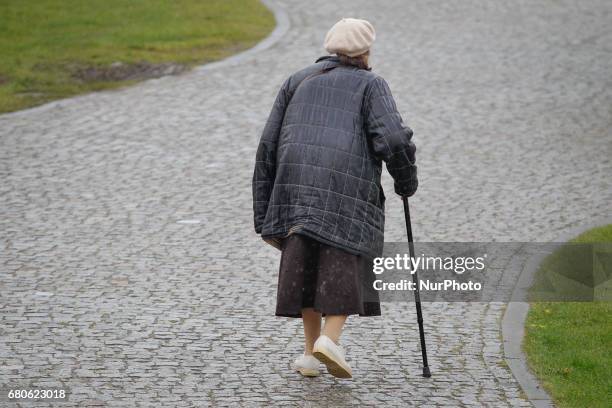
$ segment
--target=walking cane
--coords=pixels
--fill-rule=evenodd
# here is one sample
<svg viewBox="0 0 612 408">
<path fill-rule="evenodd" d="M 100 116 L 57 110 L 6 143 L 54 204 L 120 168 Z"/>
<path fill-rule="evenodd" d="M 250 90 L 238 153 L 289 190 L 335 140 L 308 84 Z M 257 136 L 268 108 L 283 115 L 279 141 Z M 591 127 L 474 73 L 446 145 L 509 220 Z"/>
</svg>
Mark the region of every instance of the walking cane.
<svg viewBox="0 0 612 408">
<path fill-rule="evenodd" d="M 423 364 L 423 377 L 430 377 L 431 373 L 428 364 L 425 339 L 423 323 L 423 319 L 421 306 L 418 275 L 416 269 L 412 275 L 413 283 L 415 287 L 414 293 L 416 306 L 418 324 L 419 326 L 420 340 Z M 414 252 L 414 248 L 410 217 L 409 206 L 407 197 L 402 197 L 404 209 L 407 233 L 411 263 L 415 257 Z M 414 263 L 410 264 L 414 266 Z"/>
</svg>

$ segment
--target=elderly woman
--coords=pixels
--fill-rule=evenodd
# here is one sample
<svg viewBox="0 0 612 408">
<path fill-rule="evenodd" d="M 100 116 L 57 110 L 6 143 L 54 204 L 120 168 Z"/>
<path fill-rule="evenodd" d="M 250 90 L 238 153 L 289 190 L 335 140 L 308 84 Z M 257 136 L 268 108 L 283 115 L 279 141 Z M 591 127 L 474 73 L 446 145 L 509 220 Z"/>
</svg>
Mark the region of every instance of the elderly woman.
<svg viewBox="0 0 612 408">
<path fill-rule="evenodd" d="M 381 314 L 378 293 L 370 293 L 373 257 L 381 256 L 384 239 L 385 197 L 380 181 L 383 161 L 394 180 L 394 191 L 401 196 L 412 196 L 417 188 L 415 145 L 411 142 L 412 130 L 404 124 L 386 81 L 368 66 L 369 50 L 375 38 L 374 28 L 368 21 L 344 17 L 334 25 L 326 35 L 324 47 L 330 53 L 286 79 L 276 98 L 259 143 L 253 179 L 254 221 L 256 231 L 266 241 L 282 251 L 278 278 L 276 316 L 302 318 L 305 338 L 305 351 L 293 362 L 294 369 L 306 376 L 318 376 L 321 361 L 334 377 L 350 378 L 353 374 L 338 340 L 348 315 L 377 316 Z M 322 315 L 326 322 L 321 331 Z"/>
</svg>

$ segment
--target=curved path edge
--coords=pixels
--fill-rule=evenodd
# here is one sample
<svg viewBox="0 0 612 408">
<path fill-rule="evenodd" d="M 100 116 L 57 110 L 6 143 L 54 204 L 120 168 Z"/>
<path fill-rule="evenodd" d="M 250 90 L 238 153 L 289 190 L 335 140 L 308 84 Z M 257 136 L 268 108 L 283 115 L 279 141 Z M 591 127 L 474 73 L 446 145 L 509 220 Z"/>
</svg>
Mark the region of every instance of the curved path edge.
<svg viewBox="0 0 612 408">
<path fill-rule="evenodd" d="M 197 66 L 187 71 L 186 74 L 195 72 L 199 73 L 214 69 L 235 65 L 242 62 L 260 52 L 268 49 L 284 37 L 290 27 L 290 21 L 288 13 L 279 4 L 272 0 L 260 0 L 262 4 L 270 10 L 274 16 L 276 24 L 274 29 L 269 35 L 252 47 L 248 49 L 232 55 L 223 59 Z M 171 77 L 178 77 L 175 75 L 167 75 L 156 78 L 151 78 L 140 81 L 134 85 L 105 90 L 88 92 L 48 102 L 40 105 L 27 108 L 12 112 L 0 113 L 0 118 L 15 116 L 20 116 L 35 111 L 45 110 L 60 106 L 68 101 L 78 98 L 87 97 L 96 94 L 111 92 L 116 92 L 130 88 L 149 83 L 162 80 Z"/>
<path fill-rule="evenodd" d="M 269 48 L 281 39 L 286 34 L 290 27 L 290 20 L 286 10 L 272 0 L 260 0 L 265 6 L 273 12 L 276 23 L 275 29 L 265 38 L 254 46 L 246 50 L 221 60 L 201 65 L 192 69 L 192 71 L 201 72 L 222 67 L 238 64 L 258 53 Z"/>
<path fill-rule="evenodd" d="M 507 364 L 529 400 L 537 408 L 554 407 L 551 397 L 543 388 L 528 366 L 526 359 L 521 347 L 525 334 L 524 326 L 529 308 L 529 304 L 526 300 L 527 289 L 531 286 L 532 280 L 542 261 L 548 254 L 544 253 L 534 255 L 529 259 L 518 280 L 510 298 L 519 300 L 509 302 L 502 320 L 502 332 L 504 357 Z M 564 243 L 590 229 L 612 223 L 612 218 L 606 218 L 570 229 L 560 236 L 555 242 Z"/>
</svg>

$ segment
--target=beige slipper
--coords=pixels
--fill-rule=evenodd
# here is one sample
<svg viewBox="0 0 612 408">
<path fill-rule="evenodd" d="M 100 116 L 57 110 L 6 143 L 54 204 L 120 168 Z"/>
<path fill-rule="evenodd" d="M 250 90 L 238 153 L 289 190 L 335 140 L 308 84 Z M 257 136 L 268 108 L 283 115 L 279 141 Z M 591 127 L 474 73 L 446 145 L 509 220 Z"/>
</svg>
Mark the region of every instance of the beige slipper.
<svg viewBox="0 0 612 408">
<path fill-rule="evenodd" d="M 330 374 L 338 378 L 352 378 L 352 372 L 351 368 L 345 359 L 345 352 L 343 348 L 328 337 L 324 335 L 321 335 L 314 344 L 313 351 L 313 356 L 317 359 L 325 364 Z"/>
</svg>

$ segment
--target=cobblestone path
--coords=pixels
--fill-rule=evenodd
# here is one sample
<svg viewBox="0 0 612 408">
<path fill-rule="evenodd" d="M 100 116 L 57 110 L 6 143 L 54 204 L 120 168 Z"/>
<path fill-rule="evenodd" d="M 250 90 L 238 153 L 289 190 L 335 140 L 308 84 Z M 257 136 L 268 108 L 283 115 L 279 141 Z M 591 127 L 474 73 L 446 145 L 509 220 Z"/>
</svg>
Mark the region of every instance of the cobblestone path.
<svg viewBox="0 0 612 408">
<path fill-rule="evenodd" d="M 256 144 L 276 92 L 287 75 L 324 54 L 320 44 L 327 29 L 342 16 L 368 17 L 379 31 L 371 63 L 389 82 L 405 121 L 414 129 L 421 186 L 412 203 L 415 239 L 422 241 L 548 241 L 570 228 L 611 214 L 612 146 L 612 4 L 608 1 L 433 2 L 428 1 L 291 1 L 277 2 L 288 11 L 291 27 L 279 42 L 239 64 L 148 81 L 129 88 L 68 99 L 39 108 L 0 116 L 0 359 L 0 382 L 6 386 L 25 388 L 63 387 L 69 390 L 69 400 L 47 406 L 171 406 L 401 406 L 530 406 L 504 362 L 499 325 L 505 303 L 428 303 L 424 305 L 433 378 L 420 378 L 418 335 L 413 304 L 384 304 L 383 317 L 367 319 L 350 318 L 343 339 L 356 375 L 352 381 L 336 380 L 328 375 L 306 381 L 289 370 L 288 364 L 301 349 L 299 321 L 273 317 L 279 252 L 258 240 L 252 229 L 251 178 Z M 394 199 L 389 176 L 384 177 L 387 194 L 387 241 L 404 238 L 401 200 Z"/>
</svg>

